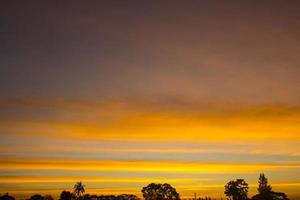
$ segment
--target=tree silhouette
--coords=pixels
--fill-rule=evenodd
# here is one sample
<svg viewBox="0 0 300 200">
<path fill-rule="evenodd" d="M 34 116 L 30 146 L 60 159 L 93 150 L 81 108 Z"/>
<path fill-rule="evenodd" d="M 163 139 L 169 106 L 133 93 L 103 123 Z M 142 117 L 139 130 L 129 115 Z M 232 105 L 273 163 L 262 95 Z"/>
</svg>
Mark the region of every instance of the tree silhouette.
<svg viewBox="0 0 300 200">
<path fill-rule="evenodd" d="M 74 193 L 77 199 L 81 199 L 82 196 L 85 192 L 85 185 L 83 185 L 81 181 L 80 181 L 76 183 L 73 188 L 74 189 Z"/>
<path fill-rule="evenodd" d="M 288 200 L 288 198 L 286 194 L 281 192 L 276 192 L 272 191 L 272 187 L 269 185 L 268 184 L 268 180 L 265 176 L 264 174 L 260 174 L 259 180 L 258 193 L 258 194 L 252 197 L 252 200 Z"/>
<path fill-rule="evenodd" d="M 270 193 L 272 191 L 272 187 L 269 185 L 268 184 L 268 180 L 265 176 L 264 174 L 260 174 L 259 180 L 259 184 L 258 189 L 259 194 Z"/>
<path fill-rule="evenodd" d="M 5 194 L 1 196 L 0 195 L 0 200 L 15 200 L 15 198 L 11 196 L 7 193 Z"/>
<path fill-rule="evenodd" d="M 67 191 L 62 191 L 60 195 L 60 199 L 58 200 L 72 200 L 73 196 L 73 194 L 71 192 Z"/>
<path fill-rule="evenodd" d="M 142 188 L 142 190 L 143 196 L 145 200 L 180 200 L 179 195 L 176 191 L 176 189 L 171 186 L 172 185 L 166 183 L 164 184 L 158 184 L 152 183 L 147 186 Z"/>
<path fill-rule="evenodd" d="M 234 200 L 244 200 L 248 199 L 247 194 L 248 196 L 248 184 L 242 179 L 236 179 L 235 181 L 231 181 L 226 184 L 225 187 L 225 195 Z"/>
</svg>

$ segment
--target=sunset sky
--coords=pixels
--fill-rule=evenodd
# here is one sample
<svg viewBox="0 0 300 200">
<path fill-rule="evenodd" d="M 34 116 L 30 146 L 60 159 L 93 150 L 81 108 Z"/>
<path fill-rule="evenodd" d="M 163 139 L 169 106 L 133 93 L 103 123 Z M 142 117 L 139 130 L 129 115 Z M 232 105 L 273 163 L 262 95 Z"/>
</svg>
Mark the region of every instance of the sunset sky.
<svg viewBox="0 0 300 200">
<path fill-rule="evenodd" d="M 167 182 L 176 188 L 182 197 L 208 195 L 219 198 L 224 195 L 224 186 L 228 181 L 243 177 L 250 186 L 250 196 L 256 193 L 259 173 L 265 173 L 275 191 L 285 192 L 293 200 L 300 198 L 300 1 L 255 1 L 192 1 L 121 1 L 17 1 L 3 0 L 0 6 L 0 195 L 7 192 L 19 198 L 24 198 L 36 193 L 58 195 L 64 189 L 71 190 L 76 181 L 83 181 L 89 194 L 115 194 L 130 193 L 141 196 L 141 188 L 152 182 L 159 183 Z"/>
</svg>

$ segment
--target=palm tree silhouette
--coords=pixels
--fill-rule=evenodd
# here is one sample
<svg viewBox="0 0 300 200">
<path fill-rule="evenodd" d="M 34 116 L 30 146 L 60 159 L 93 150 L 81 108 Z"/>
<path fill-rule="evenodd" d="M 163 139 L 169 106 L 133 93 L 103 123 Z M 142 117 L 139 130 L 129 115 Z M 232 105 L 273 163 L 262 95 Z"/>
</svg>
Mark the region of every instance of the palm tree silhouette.
<svg viewBox="0 0 300 200">
<path fill-rule="evenodd" d="M 84 189 L 85 185 L 80 181 L 76 183 L 73 188 L 74 190 L 74 194 L 76 195 L 77 199 L 81 199 L 80 198 L 83 194 L 84 192 L 85 194 L 85 187 Z"/>
</svg>

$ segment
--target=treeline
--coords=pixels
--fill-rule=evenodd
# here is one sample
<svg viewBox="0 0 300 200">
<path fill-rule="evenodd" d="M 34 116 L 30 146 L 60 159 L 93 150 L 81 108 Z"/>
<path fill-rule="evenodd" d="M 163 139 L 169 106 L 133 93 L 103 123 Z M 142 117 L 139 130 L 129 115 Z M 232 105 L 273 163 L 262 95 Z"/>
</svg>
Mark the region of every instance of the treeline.
<svg viewBox="0 0 300 200">
<path fill-rule="evenodd" d="M 289 200 L 286 194 L 282 192 L 277 192 L 273 191 L 272 186 L 268 184 L 268 180 L 265 176 L 264 174 L 260 174 L 258 184 L 258 190 L 257 188 L 258 193 L 251 198 L 253 200 Z M 236 180 L 228 182 L 225 186 L 225 195 L 231 200 L 248 200 L 248 190 L 249 188 L 247 183 L 242 179 L 236 179 Z"/>
<path fill-rule="evenodd" d="M 238 179 L 230 181 L 225 185 L 225 190 L 224 192 L 227 197 L 227 200 L 289 200 L 286 194 L 281 192 L 277 192 L 273 191 L 272 186 L 268 184 L 268 180 L 264 174 L 260 174 L 258 184 L 258 193 L 251 198 L 248 197 L 248 192 L 249 188 L 247 183 L 242 179 Z M 81 181 L 75 184 L 72 192 L 68 191 L 63 191 L 61 192 L 59 200 L 140 200 L 136 195 L 129 194 L 115 195 L 95 195 L 85 194 L 85 186 Z M 180 200 L 180 196 L 176 189 L 169 184 L 166 183 L 162 184 L 158 184 L 152 183 L 144 187 L 141 190 L 144 200 Z M 43 196 L 38 194 L 31 196 L 28 200 L 54 200 L 51 195 L 47 195 Z M 0 196 L 0 200 L 14 200 L 16 199 L 8 194 L 4 195 Z M 199 198 L 194 197 L 193 200 L 211 200 L 211 197 Z"/>
</svg>

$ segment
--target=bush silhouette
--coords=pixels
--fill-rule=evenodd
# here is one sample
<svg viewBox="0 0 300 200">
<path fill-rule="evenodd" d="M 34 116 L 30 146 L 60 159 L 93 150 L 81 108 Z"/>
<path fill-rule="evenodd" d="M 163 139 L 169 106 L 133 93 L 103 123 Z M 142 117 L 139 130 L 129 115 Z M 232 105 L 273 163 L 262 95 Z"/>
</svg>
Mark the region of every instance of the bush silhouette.
<svg viewBox="0 0 300 200">
<path fill-rule="evenodd" d="M 59 200 L 72 200 L 74 195 L 70 192 L 68 191 L 62 191 L 60 195 L 60 196 Z"/>
<path fill-rule="evenodd" d="M 44 200 L 44 197 L 43 196 L 39 194 L 36 194 L 32 196 L 27 200 Z"/>
</svg>

